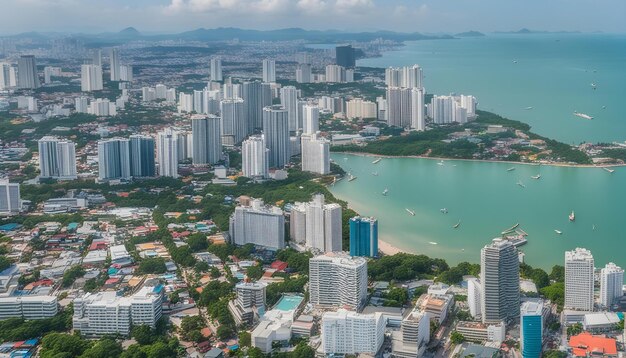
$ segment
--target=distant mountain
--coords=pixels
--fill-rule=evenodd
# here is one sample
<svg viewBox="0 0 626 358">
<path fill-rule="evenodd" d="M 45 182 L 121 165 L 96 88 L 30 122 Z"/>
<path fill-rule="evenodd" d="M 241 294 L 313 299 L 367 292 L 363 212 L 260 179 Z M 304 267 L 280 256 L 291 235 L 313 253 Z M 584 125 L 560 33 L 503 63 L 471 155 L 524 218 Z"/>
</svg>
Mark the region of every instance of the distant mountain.
<svg viewBox="0 0 626 358">
<path fill-rule="evenodd" d="M 75 33 L 71 34 L 47 33 L 32 32 L 15 35 L 12 37 L 29 38 L 67 37 L 69 36 L 83 40 L 87 44 L 97 46 L 112 46 L 135 40 L 157 41 L 166 40 L 207 41 L 229 41 L 235 39 L 243 41 L 289 41 L 302 40 L 317 43 L 337 43 L 353 41 L 371 41 L 377 39 L 400 41 L 398 42 L 428 39 L 451 39 L 455 37 L 445 34 L 422 34 L 417 32 L 409 33 L 404 33 L 389 31 L 361 32 L 347 32 L 336 30 L 307 30 L 300 28 L 290 28 L 271 30 L 255 30 L 236 28 L 221 28 L 208 29 L 202 28 L 175 34 L 161 34 L 155 35 L 143 34 L 133 27 L 129 27 L 117 32 L 108 32 L 96 34 Z"/>
<path fill-rule="evenodd" d="M 526 28 L 522 28 L 522 29 L 515 31 L 496 31 L 495 33 L 519 34 L 547 34 L 551 33 L 560 34 L 569 34 L 582 33 L 579 31 L 543 31 L 531 30 Z"/>
<path fill-rule="evenodd" d="M 468 31 L 466 32 L 458 33 L 453 36 L 457 37 L 482 37 L 486 36 L 485 34 L 477 31 Z"/>
</svg>

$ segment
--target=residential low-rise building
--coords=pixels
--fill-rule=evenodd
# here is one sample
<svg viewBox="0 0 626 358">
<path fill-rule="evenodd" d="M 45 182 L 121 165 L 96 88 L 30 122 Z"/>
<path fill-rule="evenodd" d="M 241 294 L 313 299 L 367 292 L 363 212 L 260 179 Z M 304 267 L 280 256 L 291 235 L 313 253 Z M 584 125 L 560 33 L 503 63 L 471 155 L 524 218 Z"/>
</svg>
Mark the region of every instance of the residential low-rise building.
<svg viewBox="0 0 626 358">
<path fill-rule="evenodd" d="M 0 297 L 0 319 L 15 318 L 21 318 L 27 320 L 33 320 L 50 318 L 54 316 L 58 313 L 58 306 L 57 297 L 53 296 L 42 296 L 44 295 L 32 296 L 27 295 L 25 296 L 20 296 Z"/>
<path fill-rule="evenodd" d="M 497 324 L 485 324 L 481 322 L 467 321 L 459 321 L 456 326 L 456 331 L 462 334 L 466 340 L 476 342 L 503 342 L 505 338 L 506 327 L 504 322 Z"/>
</svg>

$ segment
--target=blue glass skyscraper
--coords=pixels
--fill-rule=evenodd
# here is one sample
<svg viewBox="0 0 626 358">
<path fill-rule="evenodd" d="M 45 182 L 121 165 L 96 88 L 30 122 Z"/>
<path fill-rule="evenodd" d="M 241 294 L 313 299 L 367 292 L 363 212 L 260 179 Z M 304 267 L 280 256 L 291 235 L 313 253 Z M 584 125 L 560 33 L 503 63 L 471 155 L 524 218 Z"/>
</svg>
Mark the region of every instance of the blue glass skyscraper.
<svg viewBox="0 0 626 358">
<path fill-rule="evenodd" d="M 363 256 L 376 257 L 378 254 L 378 224 L 377 219 L 374 218 L 362 217 L 357 216 L 350 219 L 349 226 L 350 224 L 350 256 Z"/>
<path fill-rule="evenodd" d="M 522 304 L 520 312 L 521 322 L 521 342 L 522 358 L 538 358 L 541 356 L 542 348 L 543 326 L 543 321 L 542 316 L 543 306 L 541 302 L 527 301 Z"/>
</svg>

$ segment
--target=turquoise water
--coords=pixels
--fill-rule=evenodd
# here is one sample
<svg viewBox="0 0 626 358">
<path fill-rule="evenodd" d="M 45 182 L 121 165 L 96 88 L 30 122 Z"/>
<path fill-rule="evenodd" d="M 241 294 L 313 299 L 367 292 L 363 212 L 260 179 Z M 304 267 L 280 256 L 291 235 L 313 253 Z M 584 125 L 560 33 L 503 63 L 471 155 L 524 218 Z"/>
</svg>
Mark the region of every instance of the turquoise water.
<svg viewBox="0 0 626 358">
<path fill-rule="evenodd" d="M 287 311 L 294 310 L 300 305 L 303 300 L 303 297 L 298 295 L 284 295 L 275 306 L 274 309 L 277 309 L 283 311 Z"/>
<path fill-rule="evenodd" d="M 485 37 L 450 40 L 430 40 L 409 42 L 397 51 L 386 52 L 382 57 L 359 60 L 358 66 L 384 67 L 408 65 L 416 63 L 423 67 L 427 93 L 446 94 L 452 92 L 476 95 L 480 108 L 531 124 L 536 133 L 569 143 L 622 141 L 626 141 L 626 115 L 622 104 L 626 96 L 626 35 L 586 34 L 573 34 L 491 35 Z M 591 122 L 572 115 L 575 110 L 595 117 Z M 595 83 L 597 89 L 593 91 L 591 83 Z"/>
<path fill-rule="evenodd" d="M 452 264 L 462 261 L 479 262 L 481 248 L 502 231 L 518 223 L 528 234 L 528 243 L 521 248 L 526 254 L 526 263 L 547 269 L 556 264 L 563 264 L 564 251 L 579 247 L 591 249 L 599 268 L 610 260 L 625 268 L 624 242 L 626 193 L 626 168 L 618 168 L 611 174 L 599 168 L 579 168 L 445 160 L 443 167 L 436 160 L 409 158 L 386 158 L 374 166 L 370 157 L 334 153 L 331 158 L 358 178 L 353 181 L 342 180 L 329 189 L 339 198 L 348 201 L 353 208 L 362 215 L 371 215 L 379 218 L 379 237 L 402 250 L 445 259 Z M 569 222 L 568 215 L 573 209 L 576 214 L 576 222 Z M 415 212 L 416 216 L 409 216 L 405 207 Z M 542 174 L 539 180 L 530 179 L 536 174 Z M 386 187 L 389 191 L 387 197 L 381 194 Z M 448 214 L 441 213 L 440 208 L 448 208 Z M 517 184 L 518 180 L 525 184 L 525 189 Z M 562 235 L 555 234 L 554 230 L 563 231 Z M 460 221 L 458 229 L 451 227 Z M 512 165 L 516 170 L 507 171 Z M 379 176 L 371 175 L 376 170 Z"/>
</svg>

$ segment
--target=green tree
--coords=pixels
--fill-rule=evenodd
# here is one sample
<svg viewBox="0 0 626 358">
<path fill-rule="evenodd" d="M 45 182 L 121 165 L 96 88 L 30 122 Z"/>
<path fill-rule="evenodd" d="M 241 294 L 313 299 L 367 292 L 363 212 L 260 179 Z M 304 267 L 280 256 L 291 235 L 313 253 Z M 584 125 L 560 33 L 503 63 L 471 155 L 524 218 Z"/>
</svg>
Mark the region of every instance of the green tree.
<svg viewBox="0 0 626 358">
<path fill-rule="evenodd" d="M 78 357 L 91 347 L 91 342 L 82 339 L 77 335 L 73 335 L 62 333 L 51 333 L 42 338 L 42 346 L 40 356 L 44 358 L 71 357 Z"/>
<path fill-rule="evenodd" d="M 116 358 L 120 356 L 122 352 L 121 344 L 112 339 L 104 338 L 98 341 L 83 353 L 80 357 L 83 358 Z"/>
<path fill-rule="evenodd" d="M 292 353 L 291 357 L 296 358 L 314 358 L 315 356 L 315 350 L 306 343 L 308 342 L 301 341 L 296 347 Z"/>
<path fill-rule="evenodd" d="M 551 272 L 549 275 L 550 280 L 552 280 L 556 282 L 564 282 L 565 273 L 565 269 L 564 266 L 558 265 L 554 265 L 552 268 Z"/>
<path fill-rule="evenodd" d="M 147 258 L 142 260 L 139 265 L 138 269 L 139 273 L 148 274 L 161 274 L 166 272 L 167 270 L 164 259 L 160 257 L 153 258 Z"/>
<path fill-rule="evenodd" d="M 203 261 L 198 261 L 194 267 L 194 270 L 197 272 L 206 272 L 210 270 L 210 266 L 207 262 Z"/>
<path fill-rule="evenodd" d="M 148 345 L 153 343 L 154 333 L 151 327 L 147 325 L 138 325 L 132 327 L 131 333 L 131 337 L 135 339 L 140 345 Z"/>
<path fill-rule="evenodd" d="M 78 278 L 84 276 L 85 272 L 85 271 L 80 265 L 76 265 L 64 272 L 64 273 L 62 281 L 62 286 L 64 287 L 68 287 L 72 285 L 75 281 Z"/>
<path fill-rule="evenodd" d="M 397 287 L 392 287 L 385 296 L 386 299 L 393 300 L 401 304 L 404 304 L 408 299 L 408 292 L 405 288 Z"/>
<path fill-rule="evenodd" d="M 459 344 L 464 342 L 465 341 L 465 337 L 460 333 L 456 331 L 454 331 L 451 333 L 450 340 L 453 344 Z"/>
<path fill-rule="evenodd" d="M 251 345 L 251 335 L 249 332 L 245 331 L 240 331 L 238 335 L 238 341 L 240 346 L 243 347 L 250 347 Z"/>
<path fill-rule="evenodd" d="M 564 352 L 556 350 L 549 350 L 543 353 L 543 358 L 567 358 L 567 356 L 568 356 L 566 352 Z"/>
<path fill-rule="evenodd" d="M 222 340 L 226 340 L 232 337 L 235 333 L 232 327 L 227 325 L 222 325 L 218 326 L 217 332 L 217 336 Z"/>
<path fill-rule="evenodd" d="M 580 323 L 575 323 L 575 324 L 568 327 L 567 328 L 566 332 L 567 332 L 568 337 L 577 335 L 583 332 L 583 325 Z"/>
<path fill-rule="evenodd" d="M 247 276 L 252 280 L 257 280 L 261 278 L 264 273 L 264 270 L 261 264 L 249 266 L 246 272 Z"/>
<path fill-rule="evenodd" d="M 208 246 L 208 241 L 206 235 L 201 233 L 195 233 L 197 234 L 190 235 L 187 239 L 186 241 L 189 246 L 190 250 L 194 252 L 206 251 L 209 245 Z"/>
</svg>

